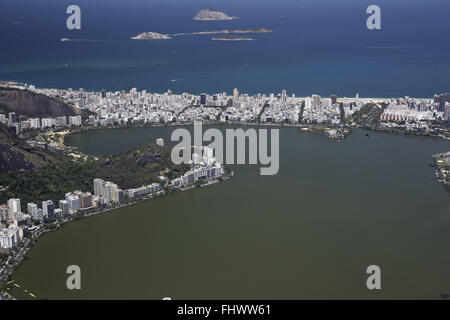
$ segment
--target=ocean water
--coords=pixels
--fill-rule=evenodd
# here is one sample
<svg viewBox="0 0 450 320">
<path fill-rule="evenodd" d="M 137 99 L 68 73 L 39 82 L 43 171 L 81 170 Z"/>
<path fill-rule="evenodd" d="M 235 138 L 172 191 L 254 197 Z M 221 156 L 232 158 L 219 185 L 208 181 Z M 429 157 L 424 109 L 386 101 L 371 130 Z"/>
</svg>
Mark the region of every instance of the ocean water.
<svg viewBox="0 0 450 320">
<path fill-rule="evenodd" d="M 446 0 L 274 0 L 218 0 L 213 2 L 201 0 L 119 0 L 75 1 L 81 8 L 82 30 L 67 30 L 66 25 L 66 8 L 74 1 L 58 0 L 2 0 L 0 14 L 0 80 L 15 80 L 43 87 L 128 90 L 134 87 L 152 92 L 162 92 L 170 89 L 174 92 L 210 93 L 226 91 L 230 93 L 234 87 L 251 94 L 279 92 L 284 89 L 301 96 L 317 93 L 323 95 L 354 96 L 357 92 L 366 97 L 406 96 L 429 97 L 436 93 L 449 91 L 450 69 L 450 2 Z M 134 41 L 130 37 L 144 31 L 173 33 L 240 28 L 265 27 L 272 29 L 273 33 L 252 35 L 255 41 L 235 42 L 210 41 L 211 35 L 184 36 L 164 41 Z M 191 18 L 203 7 L 211 7 L 241 18 L 230 21 L 195 21 Z M 366 28 L 366 8 L 373 3 L 382 8 L 382 29 L 371 31 Z M 80 40 L 69 42 L 60 42 L 61 37 Z"/>
</svg>

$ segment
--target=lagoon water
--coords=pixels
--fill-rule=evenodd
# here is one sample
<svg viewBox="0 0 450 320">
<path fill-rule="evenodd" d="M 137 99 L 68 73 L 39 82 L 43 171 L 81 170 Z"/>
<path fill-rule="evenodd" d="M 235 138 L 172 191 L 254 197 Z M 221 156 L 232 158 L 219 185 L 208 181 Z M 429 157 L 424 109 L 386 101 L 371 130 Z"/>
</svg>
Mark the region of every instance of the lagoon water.
<svg viewBox="0 0 450 320">
<path fill-rule="evenodd" d="M 291 299 L 314 298 L 422 298 L 439 299 L 443 293 L 450 293 L 450 205 L 448 193 L 436 181 L 430 164 L 434 153 L 449 150 L 450 142 L 423 138 L 386 135 L 356 131 L 341 143 L 284 127 L 281 131 L 280 170 L 277 176 L 260 176 L 257 166 L 235 166 L 235 178 L 225 182 L 125 208 L 66 225 L 63 229 L 43 236 L 13 277 L 21 286 L 12 293 L 19 298 L 30 298 L 23 290 L 29 290 L 39 298 L 118 298 L 159 299 L 168 295 L 174 299 L 215 298 L 284 298 Z M 367 8 L 373 0 L 216 0 L 213 7 L 241 19 L 217 22 L 192 21 L 192 17 L 203 7 L 212 6 L 207 0 L 78 0 L 82 13 L 82 30 L 72 31 L 66 29 L 66 8 L 73 2 L 48 0 L 3 0 L 0 15 L 0 80 L 16 80 L 42 87 L 128 90 L 135 87 L 139 90 L 201 93 L 230 92 L 236 87 L 245 93 L 277 93 L 284 89 L 299 96 L 312 94 L 372 97 L 400 96 L 429 97 L 448 90 L 450 73 L 449 0 L 378 0 L 382 10 L 382 31 L 369 31 L 365 26 Z M 66 142 L 89 154 L 112 154 L 160 137 L 167 139 L 172 129 L 163 127 L 87 131 L 69 136 Z M 185 36 L 166 41 L 132 41 L 130 37 L 144 31 L 173 33 L 266 27 L 274 33 L 254 35 L 255 41 L 243 42 L 210 41 L 211 36 Z M 382 291 L 372 292 L 366 289 L 366 267 L 373 264 L 380 265 L 382 272 Z M 66 267 L 73 264 L 80 265 L 82 272 L 82 291 L 69 291 L 66 287 Z M 61 37 L 79 40 L 61 42 Z"/>
<path fill-rule="evenodd" d="M 43 236 L 13 276 L 19 285 L 13 292 L 18 298 L 31 298 L 23 292 L 28 289 L 39 298 L 88 299 L 161 299 L 167 296 L 177 299 L 308 299 L 312 298 L 329 299 L 411 299 L 415 298 L 440 299 L 442 294 L 450 293 L 450 197 L 436 180 L 430 164 L 434 153 L 449 150 L 449 141 L 371 133 L 369 139 L 364 131 L 357 130 L 341 143 L 317 135 L 302 133 L 296 128 L 281 128 L 280 133 L 280 172 L 274 176 L 260 176 L 258 166 L 234 166 L 235 177 L 225 182 L 172 195 L 168 197 L 146 202 L 68 224 L 61 230 Z M 164 137 L 167 144 L 173 127 L 94 130 L 68 136 L 66 143 L 90 154 L 112 154 L 129 149 L 141 143 Z M 381 266 L 382 290 L 374 292 L 366 288 L 366 268 L 373 264 Z M 82 274 L 82 289 L 70 291 L 66 287 L 66 267 L 73 264 L 80 265 Z"/>
</svg>

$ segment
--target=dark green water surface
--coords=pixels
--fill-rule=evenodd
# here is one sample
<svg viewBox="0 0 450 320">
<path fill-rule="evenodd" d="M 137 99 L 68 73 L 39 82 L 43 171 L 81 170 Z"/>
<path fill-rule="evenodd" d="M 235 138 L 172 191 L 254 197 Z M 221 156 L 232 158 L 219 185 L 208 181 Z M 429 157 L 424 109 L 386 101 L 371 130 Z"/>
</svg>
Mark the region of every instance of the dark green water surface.
<svg viewBox="0 0 450 320">
<path fill-rule="evenodd" d="M 398 136 L 370 133 L 370 139 L 359 129 L 341 143 L 316 135 L 301 132 L 295 128 L 281 128 L 280 133 L 280 171 L 276 176 L 259 176 L 259 166 L 234 166 L 235 177 L 225 182 L 146 202 L 68 224 L 63 229 L 43 236 L 13 276 L 21 287 L 12 291 L 19 298 L 26 298 L 25 289 L 34 293 L 38 298 L 89 299 L 161 299 L 167 295 L 175 299 L 349 299 L 404 299 L 421 298 L 440 299 L 442 293 L 450 293 L 450 197 L 434 176 L 433 168 L 429 167 L 433 153 L 450 150 L 450 142 L 428 138 Z M 166 141 L 174 128 L 145 128 L 94 130 L 69 136 L 65 142 L 89 154 L 111 154 L 129 149 L 138 144 L 164 137 Z M 380 265 L 382 290 L 374 292 L 366 288 L 366 268 L 371 264 Z M 73 264 L 81 266 L 82 289 L 70 291 L 66 287 L 66 267 Z"/>
</svg>

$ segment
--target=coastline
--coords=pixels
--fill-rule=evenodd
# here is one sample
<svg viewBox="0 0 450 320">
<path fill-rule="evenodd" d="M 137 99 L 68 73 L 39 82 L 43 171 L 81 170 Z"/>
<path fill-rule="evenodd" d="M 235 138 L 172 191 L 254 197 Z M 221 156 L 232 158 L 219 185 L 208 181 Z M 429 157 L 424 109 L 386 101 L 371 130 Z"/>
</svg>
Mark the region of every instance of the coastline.
<svg viewBox="0 0 450 320">
<path fill-rule="evenodd" d="M 277 128 L 290 127 L 313 129 L 319 127 L 339 128 L 343 127 L 351 130 L 359 128 L 369 131 L 397 135 L 408 135 L 442 139 L 446 140 L 450 140 L 450 137 L 446 137 L 442 135 L 438 135 L 422 134 L 411 130 L 409 131 L 397 129 L 374 128 L 357 125 L 343 125 L 339 124 L 333 125 L 321 125 L 300 123 L 296 124 L 280 123 L 272 123 L 229 121 L 225 122 L 217 121 L 204 121 L 201 123 L 205 126 L 211 125 L 226 126 L 233 126 L 237 125 L 242 126 L 249 126 L 272 127 Z M 147 124 L 124 125 L 104 126 L 84 126 L 70 130 L 64 129 L 64 131 L 69 131 L 59 134 L 64 137 L 62 143 L 64 143 L 66 137 L 74 133 L 78 133 L 91 130 L 115 129 L 136 128 L 168 127 L 175 127 L 192 126 L 194 122 L 185 122 L 183 123 Z"/>
<path fill-rule="evenodd" d="M 39 228 L 24 244 L 16 255 L 20 257 L 18 261 L 17 259 L 13 265 L 8 264 L 6 273 L 3 266 L 1 270 L 1 278 L 7 277 L 0 282 L 0 286 L 2 287 L 1 293 L 5 294 L 6 293 L 9 298 L 13 300 L 17 300 L 11 293 L 6 291 L 8 288 L 13 286 L 15 281 L 11 278 L 26 258 L 29 252 L 44 234 L 61 230 L 65 225 L 74 222 L 96 216 L 102 215 L 106 213 L 129 207 L 159 198 L 165 198 L 179 192 L 183 192 L 201 188 L 227 181 L 233 177 L 233 175 L 228 176 L 223 176 L 221 180 L 216 178 L 202 185 L 194 185 L 184 188 L 178 188 L 169 192 L 161 191 L 156 194 L 156 197 L 152 194 L 133 199 L 134 201 L 127 203 L 123 203 L 113 207 L 106 208 L 96 211 L 80 214 L 73 214 L 70 219 L 58 223 L 57 227 L 53 229 L 45 229 Z M 27 293 L 33 298 L 39 298 L 28 291 Z"/>
<path fill-rule="evenodd" d="M 385 97 L 377 96 L 362 96 L 359 98 L 367 100 L 371 100 L 375 103 L 379 103 L 391 99 L 395 99 L 399 96 L 383 96 Z M 101 89 L 90 87 L 84 87 L 85 90 L 94 92 L 103 89 L 110 91 L 130 90 L 132 86 L 124 88 L 125 87 L 102 87 Z M 17 81 L 16 80 L 12 81 L 7 79 L 0 79 L 0 87 L 3 86 L 9 87 L 10 86 L 22 86 L 26 84 L 25 82 Z M 256 92 L 248 91 L 247 93 L 250 95 L 254 95 L 259 93 L 264 94 L 270 94 L 270 91 L 264 92 Z M 299 95 L 294 91 L 291 93 L 295 94 L 298 99 L 304 99 L 310 96 Z M 66 87 L 52 86 L 52 89 L 64 90 L 68 89 Z M 409 96 L 417 99 L 430 99 L 430 97 L 416 96 Z M 185 90 L 178 91 L 168 88 L 175 94 L 182 94 Z M 196 91 L 189 91 L 193 94 L 199 95 L 205 91 L 194 92 Z M 352 102 L 356 99 L 349 96 L 347 100 Z M 210 95 L 215 92 L 209 92 Z M 44 86 L 39 88 L 45 88 Z"/>
</svg>

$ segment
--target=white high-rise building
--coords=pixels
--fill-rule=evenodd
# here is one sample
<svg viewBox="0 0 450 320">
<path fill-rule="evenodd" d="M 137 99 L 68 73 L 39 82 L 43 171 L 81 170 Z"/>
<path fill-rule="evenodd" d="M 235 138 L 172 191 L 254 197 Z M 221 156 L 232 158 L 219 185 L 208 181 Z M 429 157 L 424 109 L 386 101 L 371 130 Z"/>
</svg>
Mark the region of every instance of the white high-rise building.
<svg viewBox="0 0 450 320">
<path fill-rule="evenodd" d="M 111 182 L 102 180 L 103 179 L 95 179 L 94 182 L 94 195 L 98 196 L 102 196 L 106 201 L 106 203 L 113 202 L 119 202 L 120 200 L 119 191 L 120 191 L 119 187 L 115 184 Z"/>
<path fill-rule="evenodd" d="M 233 91 L 233 98 L 235 101 L 239 100 L 239 92 L 237 88 L 236 87 Z"/>
<path fill-rule="evenodd" d="M 34 217 L 36 215 L 38 208 L 38 206 L 36 204 L 32 203 L 28 203 L 27 205 L 27 209 L 28 213 Z"/>
<path fill-rule="evenodd" d="M 67 200 L 60 200 L 59 203 L 59 209 L 61 209 L 61 213 L 64 214 L 68 214 L 69 212 L 69 204 Z"/>
<path fill-rule="evenodd" d="M 80 209 L 80 200 L 78 196 L 71 193 L 67 193 L 69 194 L 66 194 L 66 199 L 68 203 L 69 212 L 75 213 L 76 212 Z"/>
<path fill-rule="evenodd" d="M 67 119 L 69 120 L 69 125 L 80 126 L 81 124 L 81 116 L 71 116 Z"/>
<path fill-rule="evenodd" d="M 10 210 L 9 214 L 14 216 L 15 213 L 17 213 L 21 212 L 21 206 L 20 199 L 12 199 L 8 200 L 8 206 Z"/>
<path fill-rule="evenodd" d="M 104 180 L 100 179 L 94 179 L 94 195 L 100 196 L 104 196 Z"/>
<path fill-rule="evenodd" d="M 282 102 L 287 102 L 287 94 L 286 90 L 282 90 L 282 96 L 281 94 Z"/>
<path fill-rule="evenodd" d="M 14 221 L 8 228 L 4 228 L 0 233 L 0 246 L 4 248 L 9 249 L 14 248 L 21 240 L 23 236 L 23 229 L 18 227 L 17 221 Z"/>
<path fill-rule="evenodd" d="M 0 246 L 3 248 L 7 249 L 11 249 L 15 247 L 15 239 L 14 234 L 13 234 L 8 230 L 10 229 L 3 229 L 0 234 Z"/>
<path fill-rule="evenodd" d="M 52 200 L 42 201 L 42 208 L 44 216 L 44 217 L 49 218 L 54 218 L 54 208 L 55 210 L 54 204 Z"/>
<path fill-rule="evenodd" d="M 42 118 L 41 121 L 41 126 L 42 128 L 51 127 L 55 125 L 55 119 L 51 118 Z"/>
<path fill-rule="evenodd" d="M 308 96 L 305 100 L 305 110 L 310 110 L 312 105 L 312 99 L 309 97 Z"/>
<path fill-rule="evenodd" d="M 107 182 L 104 184 L 105 196 L 106 198 L 108 203 L 111 202 L 119 202 L 119 198 L 118 191 L 119 189 L 117 185 L 113 183 L 109 182 Z"/>
<path fill-rule="evenodd" d="M 8 220 L 10 218 L 9 215 L 9 210 L 10 212 L 9 206 L 5 205 L 1 205 L 0 208 L 0 219 L 3 220 Z"/>
<path fill-rule="evenodd" d="M 37 129 L 40 128 L 40 119 L 38 118 L 33 118 L 31 119 L 30 120 L 31 124 L 31 128 L 33 129 Z"/>
<path fill-rule="evenodd" d="M 38 208 L 34 215 L 33 216 L 34 219 L 41 220 L 41 221 L 44 220 L 44 214 L 42 209 Z"/>
</svg>

